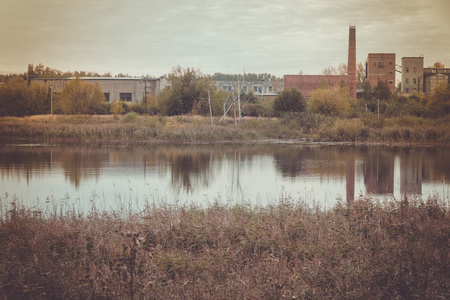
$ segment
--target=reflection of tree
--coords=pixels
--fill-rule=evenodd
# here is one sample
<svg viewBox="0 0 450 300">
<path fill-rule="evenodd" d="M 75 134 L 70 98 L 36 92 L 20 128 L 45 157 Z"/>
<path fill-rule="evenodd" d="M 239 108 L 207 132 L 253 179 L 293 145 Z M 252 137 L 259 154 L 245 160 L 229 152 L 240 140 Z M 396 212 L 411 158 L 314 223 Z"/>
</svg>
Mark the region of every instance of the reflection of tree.
<svg viewBox="0 0 450 300">
<path fill-rule="evenodd" d="M 394 156 L 391 152 L 381 149 L 376 148 L 374 149 L 369 149 L 364 156 L 364 166 L 363 164 L 364 180 L 365 184 L 367 193 L 380 194 L 393 193 L 394 175 Z"/>
<path fill-rule="evenodd" d="M 179 185 L 186 188 L 189 193 L 193 188 L 193 186 L 201 185 L 208 186 L 208 183 L 212 174 L 210 168 L 212 157 L 212 151 L 192 151 L 186 150 L 184 151 L 173 151 L 167 154 L 167 160 L 171 163 L 172 171 L 172 184 Z"/>
<path fill-rule="evenodd" d="M 316 174 L 321 176 L 336 175 L 345 176 L 347 169 L 347 163 L 350 158 L 358 155 L 358 151 L 351 147 L 343 146 L 323 146 L 319 147 L 315 146 L 310 146 L 298 147 L 287 146 L 283 147 L 278 147 L 274 154 L 275 165 L 282 175 L 288 177 L 295 177 L 301 174 Z"/>
<path fill-rule="evenodd" d="M 421 194 L 422 192 L 422 188 L 423 166 L 422 162 L 423 152 L 413 151 L 407 151 L 400 157 L 400 192 L 403 194 L 412 194 L 416 193 Z"/>
<path fill-rule="evenodd" d="M 103 151 L 96 151 L 84 149 L 68 149 L 70 150 L 60 151 L 53 153 L 53 162 L 60 161 L 65 172 L 65 176 L 69 178 L 70 182 L 74 184 L 76 188 L 79 187 L 82 178 L 87 178 L 93 176 L 98 177 L 103 166 L 103 163 L 108 156 L 108 153 Z"/>
<path fill-rule="evenodd" d="M 0 156 L 1 176 L 16 176 L 18 180 L 25 173 L 28 183 L 36 172 L 42 173 L 44 169 L 50 170 L 51 152 L 48 148 L 36 147 L 9 147 L 7 148 L 0 148 Z"/>
<path fill-rule="evenodd" d="M 273 155 L 276 168 L 280 171 L 283 176 L 288 177 L 296 177 L 301 173 L 302 169 L 302 163 L 305 155 L 307 157 L 305 148 L 289 147 L 280 147 Z"/>
</svg>

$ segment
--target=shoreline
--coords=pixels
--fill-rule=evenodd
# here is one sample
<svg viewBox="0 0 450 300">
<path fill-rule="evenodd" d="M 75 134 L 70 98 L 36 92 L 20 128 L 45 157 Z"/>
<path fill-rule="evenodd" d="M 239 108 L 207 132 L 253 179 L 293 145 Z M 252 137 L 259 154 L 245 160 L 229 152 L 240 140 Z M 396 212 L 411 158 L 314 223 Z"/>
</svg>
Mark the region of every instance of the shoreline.
<svg viewBox="0 0 450 300">
<path fill-rule="evenodd" d="M 446 125 L 446 120 L 435 121 L 427 120 L 428 124 L 404 125 L 386 125 L 382 128 L 373 128 L 352 122 L 360 119 L 340 119 L 332 120 L 330 124 L 323 124 L 316 128 L 308 129 L 297 124 L 285 123 L 281 118 L 243 118 L 242 123 L 236 126 L 231 118 L 222 122 L 216 117 L 213 126 L 209 117 L 195 116 L 175 116 L 171 117 L 155 116 L 139 116 L 134 122 L 123 122 L 118 118 L 111 116 L 101 116 L 79 115 L 70 116 L 60 115 L 44 115 L 21 118 L 11 117 L 0 117 L 0 143 L 69 143 L 132 144 L 163 144 L 168 143 L 191 144 L 311 144 L 368 145 L 399 146 L 445 146 L 450 145 L 450 125 Z M 350 124 L 341 125 L 346 122 Z"/>
</svg>

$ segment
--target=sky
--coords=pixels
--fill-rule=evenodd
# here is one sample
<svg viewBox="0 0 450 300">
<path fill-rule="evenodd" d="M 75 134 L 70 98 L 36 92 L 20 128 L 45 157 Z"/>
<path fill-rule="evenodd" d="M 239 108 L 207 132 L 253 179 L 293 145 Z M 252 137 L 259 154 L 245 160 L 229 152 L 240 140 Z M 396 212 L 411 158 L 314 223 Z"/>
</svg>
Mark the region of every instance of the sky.
<svg viewBox="0 0 450 300">
<path fill-rule="evenodd" d="M 450 0 L 375 0 L 224 0 L 217 1 L 197 0 L 74 0 L 0 0 L 0 74 L 26 73 L 28 64 L 41 64 L 62 71 L 81 71 L 118 74 L 162 76 L 170 73 L 175 66 L 192 67 L 206 74 L 219 72 L 229 74 L 244 73 L 269 73 L 281 77 L 286 74 L 321 74 L 325 68 L 347 62 L 349 25 L 356 25 L 356 44 L 357 62 L 365 62 L 369 53 L 396 53 L 396 63 L 400 66 L 402 57 L 424 56 L 425 68 L 438 61 L 450 68 Z"/>
</svg>

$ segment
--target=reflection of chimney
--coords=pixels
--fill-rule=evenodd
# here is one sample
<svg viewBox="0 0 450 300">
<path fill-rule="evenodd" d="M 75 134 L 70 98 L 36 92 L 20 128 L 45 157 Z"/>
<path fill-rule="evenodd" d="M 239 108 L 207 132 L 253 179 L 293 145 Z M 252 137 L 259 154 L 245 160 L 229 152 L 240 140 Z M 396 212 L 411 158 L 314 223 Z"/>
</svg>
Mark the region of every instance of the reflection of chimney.
<svg viewBox="0 0 450 300">
<path fill-rule="evenodd" d="M 356 26 L 350 26 L 349 29 L 349 39 L 348 60 L 348 66 L 347 64 L 348 70 L 349 82 L 350 96 L 355 99 L 356 99 Z"/>
</svg>

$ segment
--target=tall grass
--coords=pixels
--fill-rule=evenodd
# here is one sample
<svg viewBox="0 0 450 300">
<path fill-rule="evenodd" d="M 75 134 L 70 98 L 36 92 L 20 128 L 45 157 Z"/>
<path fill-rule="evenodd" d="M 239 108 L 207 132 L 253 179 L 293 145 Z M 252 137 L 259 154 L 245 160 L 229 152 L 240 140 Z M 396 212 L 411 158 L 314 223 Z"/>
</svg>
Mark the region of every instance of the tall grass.
<svg viewBox="0 0 450 300">
<path fill-rule="evenodd" d="M 341 204 L 329 210 L 304 205 L 288 199 L 282 199 L 278 204 L 266 207 L 232 206 L 214 204 L 202 209 L 194 206 L 174 207 L 168 206 L 150 207 L 138 214 L 99 213 L 94 211 L 86 216 L 68 213 L 45 218 L 13 205 L 12 209 L 1 216 L 0 235 L 0 297 L 9 299 L 270 299 L 374 298 L 379 299 L 446 299 L 450 298 L 449 256 L 450 220 L 448 206 L 437 199 L 413 200 L 406 197 L 399 201 L 392 200 L 384 202 L 360 199 L 348 206 Z"/>
<path fill-rule="evenodd" d="M 118 141 L 131 142 L 165 141 L 190 142 L 247 141 L 274 139 L 306 139 L 316 141 L 339 142 L 425 143 L 435 143 L 446 144 L 450 143 L 450 117 L 433 120 L 409 116 L 386 119 L 377 117 L 369 114 L 357 119 L 342 119 L 302 113 L 298 114 L 288 114 L 281 118 L 257 118 L 247 117 L 243 118 L 241 123 L 236 125 L 234 119 L 227 119 L 220 122 L 218 118 L 213 118 L 214 126 L 209 117 L 193 116 L 139 116 L 134 113 L 130 113 L 118 120 L 111 116 L 38 116 L 22 118 L 0 117 L 0 141 L 29 140 L 53 140 L 64 141 L 68 140 L 87 141 L 96 140 L 102 142 Z"/>
</svg>

